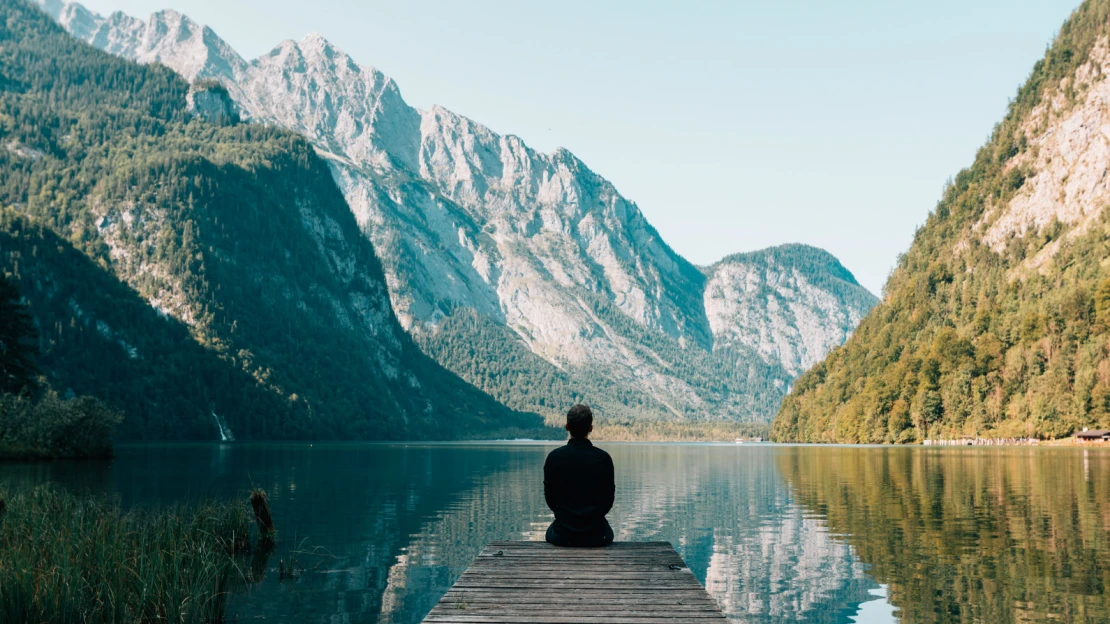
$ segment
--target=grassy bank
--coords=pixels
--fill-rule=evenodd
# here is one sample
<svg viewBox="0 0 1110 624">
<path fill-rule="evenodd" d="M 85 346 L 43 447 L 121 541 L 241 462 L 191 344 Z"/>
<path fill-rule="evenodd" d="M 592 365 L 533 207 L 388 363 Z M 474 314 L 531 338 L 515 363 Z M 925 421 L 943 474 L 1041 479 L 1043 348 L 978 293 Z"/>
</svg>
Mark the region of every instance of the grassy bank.
<svg viewBox="0 0 1110 624">
<path fill-rule="evenodd" d="M 18 492 L 0 491 L 4 509 L 0 512 L 0 621 L 57 623 L 84 622 L 221 622 L 229 588 L 242 577 L 235 553 L 247 550 L 251 514 L 244 504 L 211 504 L 154 511 L 138 510 L 124 512 L 117 503 L 104 499 L 77 496 L 53 487 L 45 486 Z"/>
</svg>

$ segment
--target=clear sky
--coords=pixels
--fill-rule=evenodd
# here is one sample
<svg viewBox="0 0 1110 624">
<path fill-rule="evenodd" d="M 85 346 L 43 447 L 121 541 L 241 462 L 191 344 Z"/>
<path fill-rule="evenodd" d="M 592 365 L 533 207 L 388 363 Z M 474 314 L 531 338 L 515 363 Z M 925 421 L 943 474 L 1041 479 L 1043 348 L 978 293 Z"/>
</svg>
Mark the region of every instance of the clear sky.
<svg viewBox="0 0 1110 624">
<path fill-rule="evenodd" d="M 84 0 L 85 5 L 103 14 L 117 9 L 139 16 L 170 7 L 210 26 L 248 59 L 269 51 L 277 42 L 317 31 L 362 63 L 376 67 L 397 81 L 408 103 L 424 109 L 436 103 L 545 151 L 566 146 L 637 204 L 674 249 L 697 264 L 709 264 L 728 254 L 799 241 L 830 250 L 873 292 L 879 293 L 891 268 L 935 204 L 946 180 L 967 165 L 1078 0 L 933 0 L 926 2 L 843 0 L 780 0 L 697 2 L 639 0 L 534 2 L 521 0 L 392 0 Z"/>
</svg>

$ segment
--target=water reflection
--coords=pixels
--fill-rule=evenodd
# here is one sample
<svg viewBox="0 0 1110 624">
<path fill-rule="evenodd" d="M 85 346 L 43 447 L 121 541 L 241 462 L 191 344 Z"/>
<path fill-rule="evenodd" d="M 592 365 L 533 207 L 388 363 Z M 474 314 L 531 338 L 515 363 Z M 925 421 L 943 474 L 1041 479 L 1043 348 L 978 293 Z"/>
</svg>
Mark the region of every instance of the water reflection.
<svg viewBox="0 0 1110 624">
<path fill-rule="evenodd" d="M 487 542 L 500 539 L 540 539 L 551 517 L 542 500 L 542 462 L 550 445 L 242 445 L 125 447 L 112 465 L 41 464 L 30 466 L 0 466 L 0 479 L 28 482 L 51 480 L 76 488 L 118 494 L 126 506 L 235 494 L 254 484 L 269 491 L 280 539 L 263 580 L 233 599 L 229 614 L 243 620 L 298 622 L 419 622 Z M 798 506 L 783 474 L 795 485 L 808 479 L 809 464 L 782 457 L 782 446 L 606 445 L 617 465 L 618 497 L 611 520 L 619 539 L 671 541 L 730 618 L 743 622 L 849 622 L 858 617 L 874 617 L 877 584 L 848 541 L 832 536 L 810 498 Z M 295 582 L 279 580 L 276 567 L 295 558 L 310 570 Z M 296 554 L 310 548 L 320 549 L 313 554 Z"/>
<path fill-rule="evenodd" d="M 777 463 L 799 502 L 844 537 L 875 578 L 888 586 L 889 599 L 903 622 L 1110 622 L 1110 600 L 1106 591 L 1110 578 L 1110 500 L 1110 452 L 1073 449 L 884 449 L 828 448 L 820 450 L 789 448 L 778 454 Z"/>
<path fill-rule="evenodd" d="M 830 537 L 820 520 L 806 517 L 802 509 L 794 505 L 772 463 L 775 451 L 772 447 L 653 445 L 610 445 L 617 469 L 618 496 L 610 519 L 619 540 L 663 540 L 674 544 L 698 578 L 727 613 L 740 622 L 846 622 L 877 584 L 869 579 L 847 545 Z M 406 613 L 425 614 L 486 543 L 493 539 L 540 539 L 551 517 L 540 496 L 542 458 L 547 449 L 538 446 L 526 464 L 483 477 L 455 503 L 421 524 L 390 571 L 383 601 L 383 617 Z"/>
</svg>

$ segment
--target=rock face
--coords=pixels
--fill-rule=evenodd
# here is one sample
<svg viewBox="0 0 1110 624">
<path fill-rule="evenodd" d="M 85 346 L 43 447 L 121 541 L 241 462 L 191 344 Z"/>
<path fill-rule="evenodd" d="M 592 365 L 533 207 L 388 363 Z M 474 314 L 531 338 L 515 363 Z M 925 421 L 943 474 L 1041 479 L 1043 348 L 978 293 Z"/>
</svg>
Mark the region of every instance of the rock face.
<svg viewBox="0 0 1110 624">
<path fill-rule="evenodd" d="M 200 117 L 206 121 L 219 125 L 232 125 L 241 121 L 237 106 L 231 98 L 226 89 L 220 83 L 213 81 L 199 81 L 193 84 L 187 96 L 187 111 Z"/>
<path fill-rule="evenodd" d="M 514 136 L 501 134 L 437 106 L 423 112 L 406 105 L 395 83 L 376 69 L 362 66 L 317 34 L 282 43 L 258 59 L 246 62 L 210 30 L 175 12 L 162 10 L 143 21 L 118 13 L 103 18 L 75 4 L 44 0 L 44 8 L 74 35 L 102 49 L 142 62 L 162 62 L 190 80 L 213 79 L 224 85 L 246 120 L 278 125 L 305 135 L 328 161 L 353 213 L 381 256 L 395 314 L 426 351 L 450 369 L 511 406 L 555 416 L 562 413 L 574 387 L 611 420 L 650 418 L 767 420 L 792 377 L 845 337 L 874 298 L 843 300 L 826 279 L 799 272 L 787 264 L 766 264 L 758 277 L 745 277 L 742 264 L 724 260 L 706 274 L 670 249 L 633 203 L 567 150 L 539 154 Z M 761 280 L 778 295 L 765 298 L 754 285 Z M 481 342 L 486 361 L 476 362 L 472 345 Z"/>
</svg>

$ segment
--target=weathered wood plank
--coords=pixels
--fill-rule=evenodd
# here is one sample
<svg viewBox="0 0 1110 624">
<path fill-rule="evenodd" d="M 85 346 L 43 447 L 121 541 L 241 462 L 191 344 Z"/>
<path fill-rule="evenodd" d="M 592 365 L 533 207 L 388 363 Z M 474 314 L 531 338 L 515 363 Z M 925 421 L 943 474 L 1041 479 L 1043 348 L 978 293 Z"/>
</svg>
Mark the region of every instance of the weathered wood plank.
<svg viewBox="0 0 1110 624">
<path fill-rule="evenodd" d="M 445 624 L 476 624 L 484 622 L 511 624 L 527 623 L 532 624 L 657 624 L 661 622 L 697 624 L 705 624 L 709 622 L 728 622 L 723 614 L 718 614 L 712 617 L 688 617 L 684 616 L 670 617 L 665 616 L 655 617 L 626 617 L 622 615 L 615 615 L 611 617 L 600 617 L 586 613 L 579 615 L 559 613 L 555 614 L 524 618 L 513 615 L 504 616 L 490 615 L 455 615 L 423 621 Z"/>
<path fill-rule="evenodd" d="M 524 560 L 519 558 L 503 557 L 498 557 L 475 563 L 476 566 L 480 566 L 484 569 L 494 568 L 499 566 L 530 567 L 558 566 L 568 568 L 581 568 L 596 565 L 619 565 L 664 566 L 673 565 L 684 567 L 682 560 L 677 558 L 663 558 L 615 559 L 568 559 L 557 562 L 552 562 L 540 559 L 530 560 Z"/>
<path fill-rule="evenodd" d="M 608 578 L 583 576 L 567 578 L 490 578 L 479 576 L 471 576 L 455 581 L 455 587 L 491 587 L 505 585 L 516 587 L 568 587 L 575 586 L 603 588 L 608 587 L 649 586 L 654 588 L 660 586 L 685 587 L 689 586 L 684 578 L 653 576 L 624 581 L 619 578 Z"/>
<path fill-rule="evenodd" d="M 498 550 L 493 552 L 483 553 L 478 557 L 478 561 L 484 561 L 500 559 L 511 559 L 523 561 L 547 561 L 556 554 L 561 560 L 572 561 L 596 560 L 603 561 L 634 561 L 663 559 L 668 560 L 680 560 L 674 553 L 659 552 L 655 553 L 638 553 L 623 555 L 606 556 L 597 552 L 578 553 L 536 552 L 519 552 Z"/>
<path fill-rule="evenodd" d="M 611 560 L 619 560 L 656 557 L 677 557 L 676 553 L 672 550 L 666 551 L 662 550 L 654 551 L 633 551 L 615 552 L 611 554 L 600 553 L 598 549 L 579 549 L 525 550 L 506 549 L 495 549 L 483 551 L 478 557 L 482 558 L 498 556 L 511 557 L 546 558 L 556 554 L 561 558 L 569 559 L 584 558 L 601 558 Z"/>
<path fill-rule="evenodd" d="M 660 541 L 615 542 L 603 548 L 589 549 L 584 548 L 576 549 L 569 549 L 559 546 L 555 546 L 547 542 L 543 541 L 501 540 L 488 542 L 487 549 L 507 547 L 526 549 L 565 551 L 570 550 L 602 550 L 610 552 L 618 552 L 634 550 L 662 549 L 674 551 L 670 542 Z"/>
<path fill-rule="evenodd" d="M 698 591 L 698 587 L 675 587 L 670 589 L 657 587 L 643 588 L 639 588 L 635 585 L 630 584 L 623 587 L 618 590 L 622 593 L 649 593 L 659 591 Z M 501 591 L 495 588 L 484 588 L 480 586 L 472 586 L 468 587 L 451 587 L 452 591 L 465 592 Z M 600 594 L 611 594 L 614 590 L 607 588 L 591 588 L 587 587 L 575 592 L 584 595 L 597 593 Z M 528 590 L 537 593 L 559 593 L 566 594 L 565 589 L 552 587 L 546 588 L 541 586 L 539 587 L 533 587 Z"/>
<path fill-rule="evenodd" d="M 683 561 L 679 558 L 662 557 L 629 559 L 577 558 L 569 558 L 556 562 L 543 559 L 527 559 L 508 557 L 496 557 L 474 563 L 485 568 L 504 566 L 518 566 L 523 567 L 534 566 L 555 566 L 580 568 L 595 565 L 657 565 L 662 566 L 673 565 L 685 567 Z"/>
<path fill-rule="evenodd" d="M 517 548 L 509 546 L 490 546 L 483 550 L 481 554 L 486 555 L 500 552 L 505 555 L 512 554 L 519 555 L 540 556 L 553 553 L 560 553 L 560 556 L 603 556 L 601 551 L 605 550 L 609 547 L 601 548 L 565 548 L 552 546 L 544 549 L 532 548 Z M 627 557 L 662 555 L 675 555 L 673 549 L 654 548 L 650 549 L 626 550 L 615 550 L 605 556 L 618 558 Z"/>
<path fill-rule="evenodd" d="M 601 572 L 594 570 L 572 571 L 561 570 L 557 571 L 519 571 L 515 572 L 506 570 L 494 572 L 465 572 L 457 579 L 464 582 L 476 581 L 495 581 L 499 578 L 518 581 L 645 581 L 684 581 L 683 574 L 691 574 L 682 570 L 668 570 L 665 566 L 662 570 L 646 570 L 638 572 Z"/>
<path fill-rule="evenodd" d="M 544 542 L 491 542 L 478 556 L 423 621 L 432 624 L 581 624 L 586 622 L 601 624 L 706 624 L 725 621 L 724 615 L 668 542 L 624 542 L 597 549 L 555 547 Z"/>
<path fill-rule="evenodd" d="M 597 594 L 577 595 L 582 593 L 577 591 L 574 596 L 567 596 L 565 592 L 550 592 L 544 593 L 530 592 L 525 596 L 513 596 L 514 604 L 535 604 L 552 603 L 575 604 L 583 602 L 593 602 L 597 604 L 615 604 L 626 603 L 649 604 L 717 604 L 711 597 L 701 594 L 682 594 L 673 592 L 661 594 L 657 592 L 631 592 L 609 593 L 607 601 L 598 600 L 604 596 Z M 442 597 L 446 602 L 461 601 L 474 603 L 483 602 L 505 602 L 505 595 L 500 592 L 448 592 Z"/>
<path fill-rule="evenodd" d="M 491 587 L 495 585 L 508 585 L 534 587 L 562 587 L 571 585 L 589 587 L 612 587 L 649 586 L 654 588 L 660 586 L 684 587 L 688 585 L 683 579 L 655 574 L 639 574 L 616 577 L 573 575 L 575 574 L 561 574 L 542 576 L 484 576 L 480 574 L 472 574 L 458 578 L 455 583 L 461 587 Z"/>
<path fill-rule="evenodd" d="M 577 613 L 583 611 L 583 607 L 572 604 L 544 603 L 511 604 L 459 601 L 443 603 L 442 607 L 432 612 L 453 611 L 492 613 L 531 613 L 537 611 L 570 610 Z M 603 614 L 613 611 L 621 612 L 627 615 L 630 610 L 648 610 L 653 613 L 677 613 L 710 612 L 716 613 L 720 611 L 716 604 L 706 602 L 695 604 L 676 604 L 644 605 L 640 603 L 624 602 L 626 603 L 593 604 L 589 606 L 589 611 L 599 614 Z"/>
<path fill-rule="evenodd" d="M 496 552 L 535 555 L 549 553 L 560 553 L 560 556 L 589 555 L 599 556 L 603 553 L 610 557 L 619 557 L 660 554 L 676 554 L 672 547 L 665 543 L 661 545 L 653 544 L 645 544 L 638 548 L 621 547 L 617 543 L 601 548 L 568 548 L 555 546 L 538 541 L 536 546 L 526 542 L 493 542 L 483 549 L 482 554 L 490 554 Z"/>
<path fill-rule="evenodd" d="M 468 569 L 494 570 L 510 566 L 514 569 L 550 568 L 555 569 L 570 569 L 579 570 L 588 565 L 592 568 L 614 568 L 635 569 L 649 567 L 665 567 L 672 564 L 685 567 L 680 558 L 653 558 L 616 560 L 612 559 L 572 560 L 558 560 L 544 559 L 526 560 L 518 558 L 508 558 L 497 557 L 475 560 Z"/>
<path fill-rule="evenodd" d="M 697 620 L 701 622 L 712 622 L 724 620 L 725 616 L 718 611 L 714 613 L 702 612 L 668 614 L 646 611 L 631 611 L 627 613 L 575 613 L 571 611 L 563 611 L 543 613 L 480 613 L 468 614 L 465 610 L 454 613 L 433 614 L 423 618 L 425 622 L 551 622 L 553 617 L 576 622 L 603 622 L 607 621 L 626 622 L 633 620 L 645 620 L 654 622 L 680 620 Z"/>
<path fill-rule="evenodd" d="M 423 621 L 428 622 L 455 620 L 461 617 L 479 619 L 484 618 L 488 620 L 507 618 L 528 621 L 552 617 L 583 618 L 642 618 L 665 619 L 685 618 L 698 619 L 717 619 L 722 617 L 720 610 L 703 609 L 671 610 L 662 610 L 633 606 L 623 610 L 613 610 L 603 611 L 564 609 L 549 604 L 547 609 L 529 610 L 514 609 L 486 610 L 474 609 L 464 606 L 457 609 L 446 609 L 433 611 Z"/>
<path fill-rule="evenodd" d="M 648 598 L 652 597 L 681 600 L 696 597 L 700 597 L 704 595 L 696 589 L 688 588 L 664 588 L 638 589 L 633 587 L 616 590 L 607 589 L 601 590 L 576 589 L 571 597 L 566 589 L 555 589 L 545 590 L 528 588 L 527 596 L 564 596 L 567 600 L 588 599 L 602 601 L 607 598 L 616 599 L 623 599 Z M 458 588 L 451 591 L 460 594 L 477 594 L 505 596 L 504 588 Z"/>
<path fill-rule="evenodd" d="M 553 600 L 545 602 L 535 602 L 526 598 L 521 602 L 507 603 L 503 601 L 489 600 L 477 600 L 465 597 L 455 598 L 445 598 L 440 604 L 449 607 L 462 604 L 468 608 L 493 609 L 533 609 L 550 608 L 549 604 L 564 604 L 577 608 L 579 603 L 574 601 L 558 603 Z M 654 605 L 652 608 L 685 610 L 690 609 L 716 609 L 716 603 L 711 600 L 683 601 L 668 600 L 656 601 L 661 604 Z M 625 600 L 593 604 L 593 608 L 600 611 L 627 609 L 627 604 L 643 604 L 642 600 L 631 601 Z"/>
<path fill-rule="evenodd" d="M 518 575 L 518 573 L 535 574 L 554 574 L 565 573 L 580 576 L 601 576 L 620 573 L 629 574 L 663 574 L 673 576 L 679 576 L 688 569 L 677 565 L 657 564 L 645 564 L 624 566 L 604 564 L 597 565 L 577 565 L 556 567 L 552 566 L 473 566 L 464 573 L 487 576 L 506 575 Z"/>
<path fill-rule="evenodd" d="M 525 598 L 523 602 L 506 604 L 502 601 L 506 598 L 502 595 L 499 599 L 493 598 L 482 600 L 471 597 L 457 599 L 453 597 L 444 599 L 432 612 L 437 612 L 442 609 L 450 610 L 471 608 L 478 609 L 539 610 L 572 610 L 576 612 L 599 612 L 645 609 L 657 610 L 662 612 L 694 610 L 719 610 L 718 605 L 711 600 L 694 600 L 670 601 L 647 597 L 632 599 L 580 601 L 544 601 Z"/>
</svg>

